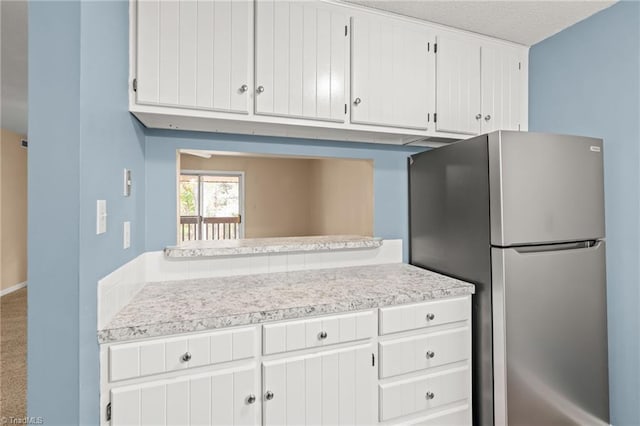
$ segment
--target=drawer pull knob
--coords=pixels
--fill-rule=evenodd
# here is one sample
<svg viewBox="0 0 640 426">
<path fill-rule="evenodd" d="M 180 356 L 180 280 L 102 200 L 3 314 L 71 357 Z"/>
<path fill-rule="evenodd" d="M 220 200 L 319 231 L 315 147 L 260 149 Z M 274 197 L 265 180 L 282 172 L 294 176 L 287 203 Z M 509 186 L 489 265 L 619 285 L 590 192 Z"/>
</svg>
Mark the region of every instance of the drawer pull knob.
<svg viewBox="0 0 640 426">
<path fill-rule="evenodd" d="M 268 390 L 265 394 L 265 399 L 268 400 L 272 400 L 274 397 L 274 393 L 272 391 Z"/>
<path fill-rule="evenodd" d="M 322 340 L 326 339 L 328 336 L 327 332 L 325 331 L 321 331 L 318 336 L 319 339 Z"/>
<path fill-rule="evenodd" d="M 428 313 L 426 316 L 426 320 L 429 321 L 431 321 L 435 319 L 435 315 L 432 313 Z"/>
<path fill-rule="evenodd" d="M 186 352 L 183 356 L 182 354 L 181 360 L 184 362 L 189 362 L 191 360 L 192 356 L 190 353 L 191 352 Z"/>
<path fill-rule="evenodd" d="M 251 404 L 255 403 L 256 399 L 255 395 L 251 394 L 246 399 L 247 404 Z"/>
<path fill-rule="evenodd" d="M 427 391 L 425 395 L 425 397 L 427 400 L 431 400 L 435 398 L 435 394 L 433 392 L 429 391 Z"/>
<path fill-rule="evenodd" d="M 431 351 L 427 351 L 426 353 L 426 357 L 427 359 L 431 359 L 435 357 L 435 352 Z"/>
</svg>

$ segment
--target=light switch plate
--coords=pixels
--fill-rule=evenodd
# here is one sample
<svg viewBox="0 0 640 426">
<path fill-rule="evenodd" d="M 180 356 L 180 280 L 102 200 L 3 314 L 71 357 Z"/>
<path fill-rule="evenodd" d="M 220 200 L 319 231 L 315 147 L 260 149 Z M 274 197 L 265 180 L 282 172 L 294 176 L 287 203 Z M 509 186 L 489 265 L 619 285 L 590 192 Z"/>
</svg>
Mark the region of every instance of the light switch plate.
<svg viewBox="0 0 640 426">
<path fill-rule="evenodd" d="M 123 248 L 126 249 L 130 247 L 131 243 L 131 229 L 129 220 L 124 222 L 123 233 Z"/>
<path fill-rule="evenodd" d="M 97 223 L 96 233 L 99 235 L 105 233 L 107 230 L 107 209 L 106 200 L 97 200 L 97 208 L 96 225 Z"/>
<path fill-rule="evenodd" d="M 131 174 L 131 170 L 125 168 L 124 170 L 123 183 L 124 184 L 123 189 L 123 195 L 128 198 L 131 194 L 132 180 Z"/>
</svg>

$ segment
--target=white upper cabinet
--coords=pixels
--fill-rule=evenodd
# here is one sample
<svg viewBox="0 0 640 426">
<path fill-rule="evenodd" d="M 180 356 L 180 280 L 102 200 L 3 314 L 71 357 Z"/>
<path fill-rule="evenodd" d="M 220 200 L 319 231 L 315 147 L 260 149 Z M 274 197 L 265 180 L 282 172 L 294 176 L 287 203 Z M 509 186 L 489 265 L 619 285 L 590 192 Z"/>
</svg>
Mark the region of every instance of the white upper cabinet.
<svg viewBox="0 0 640 426">
<path fill-rule="evenodd" d="M 249 108 L 250 60 L 252 49 L 250 25 L 253 8 L 250 0 L 145 0 L 137 2 L 136 75 L 137 84 L 136 103 L 240 113 L 248 113 Z"/>
<path fill-rule="evenodd" d="M 351 31 L 351 122 L 355 123 L 418 129 L 427 129 L 434 111 L 435 57 L 433 52 L 435 36 L 425 27 L 387 17 L 357 16 L 352 18 Z"/>
<path fill-rule="evenodd" d="M 527 86 L 526 74 L 523 70 L 524 54 L 523 50 L 515 47 L 479 42 L 472 38 L 446 37 L 438 36 L 437 65 L 437 131 L 474 135 L 499 130 L 524 130 L 522 123 L 522 111 L 523 95 Z"/>
<path fill-rule="evenodd" d="M 397 144 L 437 144 L 499 129 L 527 130 L 527 47 L 349 4 L 314 0 L 131 0 L 131 72 L 130 109 L 146 127 Z"/>
<path fill-rule="evenodd" d="M 437 66 L 436 78 L 437 82 L 437 120 L 436 125 L 438 131 L 475 135 L 481 131 L 481 96 L 480 45 L 472 39 L 459 38 L 448 36 L 438 36 L 436 60 Z"/>
<path fill-rule="evenodd" d="M 346 88 L 346 58 L 348 43 L 346 31 L 348 19 L 343 10 L 331 5 L 315 1 L 257 0 L 256 5 L 256 44 L 255 49 L 256 71 L 256 97 L 255 112 L 261 114 L 344 122 L 345 118 Z"/>
<path fill-rule="evenodd" d="M 496 130 L 521 130 L 521 109 L 523 88 L 527 85 L 525 74 L 522 70 L 523 64 L 522 52 L 516 49 L 502 46 L 483 46 L 481 50 L 482 86 L 482 134 Z"/>
</svg>

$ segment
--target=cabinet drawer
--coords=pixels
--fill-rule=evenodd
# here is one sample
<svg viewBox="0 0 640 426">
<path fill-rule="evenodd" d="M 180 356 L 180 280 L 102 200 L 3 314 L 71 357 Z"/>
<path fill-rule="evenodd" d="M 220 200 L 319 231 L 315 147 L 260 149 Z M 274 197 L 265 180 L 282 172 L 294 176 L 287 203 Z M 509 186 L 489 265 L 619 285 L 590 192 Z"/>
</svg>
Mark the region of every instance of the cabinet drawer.
<svg viewBox="0 0 640 426">
<path fill-rule="evenodd" d="M 263 326 L 263 351 L 264 355 L 342 343 L 374 337 L 375 319 L 372 311 L 363 312 L 284 322 L 276 324 L 268 324 Z"/>
<path fill-rule="evenodd" d="M 109 381 L 117 381 L 219 363 L 248 358 L 256 356 L 256 332 L 255 327 L 251 327 L 182 337 L 158 339 L 141 342 L 118 344 L 109 347 Z"/>
<path fill-rule="evenodd" d="M 381 335 L 438 325 L 470 319 L 470 296 L 464 297 L 426 302 L 418 304 L 389 307 L 380 309 L 380 333 Z"/>
<path fill-rule="evenodd" d="M 470 331 L 468 326 L 439 332 L 423 334 L 379 343 L 380 363 L 380 378 L 395 376 L 419 370 L 465 360 L 470 357 L 470 346 L 471 342 Z"/>
<path fill-rule="evenodd" d="M 464 406 L 454 409 L 441 411 L 428 416 L 413 420 L 405 424 L 413 426 L 467 426 L 472 424 L 471 410 L 469 405 L 462 405 Z"/>
<path fill-rule="evenodd" d="M 467 399 L 470 395 L 470 376 L 468 367 L 462 367 L 441 372 L 386 384 L 379 386 L 380 421 L 385 421 L 390 419 L 415 413 L 458 401 Z"/>
</svg>

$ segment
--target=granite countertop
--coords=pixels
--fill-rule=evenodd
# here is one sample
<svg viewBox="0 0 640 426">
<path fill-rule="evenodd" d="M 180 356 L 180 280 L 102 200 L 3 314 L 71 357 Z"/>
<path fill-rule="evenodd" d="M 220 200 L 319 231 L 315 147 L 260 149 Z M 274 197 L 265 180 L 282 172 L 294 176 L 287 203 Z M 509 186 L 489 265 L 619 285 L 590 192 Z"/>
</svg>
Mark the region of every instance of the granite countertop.
<svg viewBox="0 0 640 426">
<path fill-rule="evenodd" d="M 251 254 L 315 251 L 338 250 L 369 248 L 379 248 L 382 244 L 382 239 L 363 236 L 347 235 L 329 236 L 288 237 L 282 238 L 262 238 L 207 241 L 190 241 L 177 246 L 166 247 L 164 251 L 166 257 L 183 258 L 242 255 Z"/>
<path fill-rule="evenodd" d="M 129 304 L 122 309 L 104 329 L 98 331 L 99 343 L 105 343 L 183 333 L 317 315 L 368 309 L 474 293 L 474 285 L 406 264 L 390 264 L 300 271 L 153 283 L 146 284 Z"/>
</svg>

